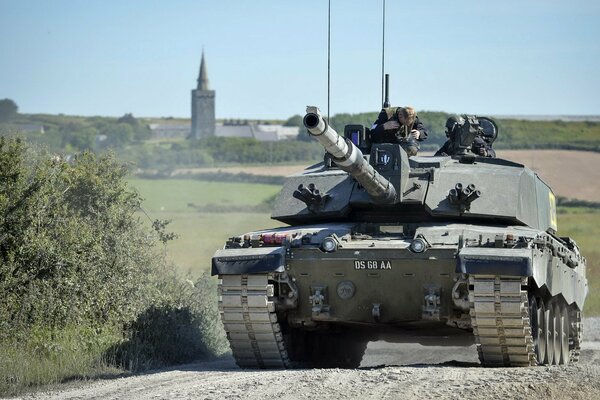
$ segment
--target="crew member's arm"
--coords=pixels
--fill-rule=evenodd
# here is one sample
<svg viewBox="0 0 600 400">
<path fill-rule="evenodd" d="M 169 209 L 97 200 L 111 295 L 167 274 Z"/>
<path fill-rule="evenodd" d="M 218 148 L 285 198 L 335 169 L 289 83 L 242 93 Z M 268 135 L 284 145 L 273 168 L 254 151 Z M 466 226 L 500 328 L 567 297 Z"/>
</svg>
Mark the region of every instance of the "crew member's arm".
<svg viewBox="0 0 600 400">
<path fill-rule="evenodd" d="M 448 156 L 450 152 L 449 147 L 450 149 L 450 140 L 447 140 L 443 145 L 434 155 L 435 156 Z"/>
<path fill-rule="evenodd" d="M 388 116 L 385 110 L 381 110 L 380 114 L 379 114 L 377 119 L 374 123 L 371 128 L 371 138 L 374 143 L 390 143 L 395 141 L 395 134 L 399 127 L 399 122 L 393 119 L 388 119 Z"/>
<path fill-rule="evenodd" d="M 370 131 L 383 130 L 383 125 L 388 119 L 386 112 L 382 109 L 378 116 L 376 120 L 373 124 Z"/>
<path fill-rule="evenodd" d="M 415 130 L 419 132 L 417 139 L 417 140 L 422 141 L 428 138 L 428 134 L 424 126 L 417 116 L 416 118 L 411 131 L 412 132 L 416 131 Z"/>
</svg>

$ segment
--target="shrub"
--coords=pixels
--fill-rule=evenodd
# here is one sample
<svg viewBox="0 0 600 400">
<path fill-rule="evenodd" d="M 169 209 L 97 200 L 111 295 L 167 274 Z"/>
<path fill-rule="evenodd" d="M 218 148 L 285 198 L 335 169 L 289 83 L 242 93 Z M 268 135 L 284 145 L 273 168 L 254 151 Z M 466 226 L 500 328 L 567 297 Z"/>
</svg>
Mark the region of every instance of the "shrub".
<svg viewBox="0 0 600 400">
<path fill-rule="evenodd" d="M 74 376 L 89 376 L 114 366 L 138 369 L 212 356 L 223 351 L 222 341 L 214 295 L 214 282 L 204 276 L 195 286 L 174 273 L 166 261 L 159 240 L 168 240 L 174 235 L 164 232 L 165 222 L 154 223 L 157 232 L 140 216 L 140 196 L 128 187 L 125 179 L 128 170 L 110 154 L 100 157 L 85 152 L 69 162 L 51 154 L 35 152 L 20 140 L 0 137 L 0 394 L 13 394 L 28 386 L 56 382 Z M 210 297 L 212 302 L 204 304 Z"/>
</svg>

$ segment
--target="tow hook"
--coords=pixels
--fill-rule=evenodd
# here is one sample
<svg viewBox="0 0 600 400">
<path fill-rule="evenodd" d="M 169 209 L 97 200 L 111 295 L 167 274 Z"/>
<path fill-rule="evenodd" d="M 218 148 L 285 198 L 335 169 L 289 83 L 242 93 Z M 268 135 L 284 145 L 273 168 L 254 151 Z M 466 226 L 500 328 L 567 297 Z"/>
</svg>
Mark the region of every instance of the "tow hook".
<svg viewBox="0 0 600 400">
<path fill-rule="evenodd" d="M 379 322 L 381 314 L 380 313 L 380 304 L 378 303 L 373 303 L 372 308 L 372 315 L 375 321 L 375 322 Z"/>
</svg>

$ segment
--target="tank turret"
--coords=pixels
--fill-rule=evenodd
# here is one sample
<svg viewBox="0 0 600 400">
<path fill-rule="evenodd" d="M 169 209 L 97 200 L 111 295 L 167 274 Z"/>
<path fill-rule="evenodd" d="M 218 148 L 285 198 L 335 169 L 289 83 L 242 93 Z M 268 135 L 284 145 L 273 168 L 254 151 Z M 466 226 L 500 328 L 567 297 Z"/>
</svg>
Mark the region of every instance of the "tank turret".
<svg viewBox="0 0 600 400">
<path fill-rule="evenodd" d="M 378 203 L 393 203 L 396 198 L 396 191 L 393 185 L 373 168 L 365 158 L 360 149 L 349 140 L 341 136 L 323 119 L 318 108 L 313 106 L 309 106 L 303 120 L 303 122 L 310 135 L 318 141 L 332 157 L 332 161 L 341 169 L 354 177 L 368 193 L 373 200 Z"/>
</svg>

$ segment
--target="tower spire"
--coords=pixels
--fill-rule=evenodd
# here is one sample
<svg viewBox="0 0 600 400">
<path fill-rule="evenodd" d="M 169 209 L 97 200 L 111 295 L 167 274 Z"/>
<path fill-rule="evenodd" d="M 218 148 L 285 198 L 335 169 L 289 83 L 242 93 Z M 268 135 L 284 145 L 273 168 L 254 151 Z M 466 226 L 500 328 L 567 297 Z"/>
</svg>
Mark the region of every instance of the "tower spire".
<svg viewBox="0 0 600 400">
<path fill-rule="evenodd" d="M 205 62 L 204 49 L 202 51 L 202 55 L 200 69 L 199 76 L 197 80 L 197 89 L 203 91 L 211 90 L 209 88 L 209 83 L 207 74 L 207 70 Z"/>
</svg>

